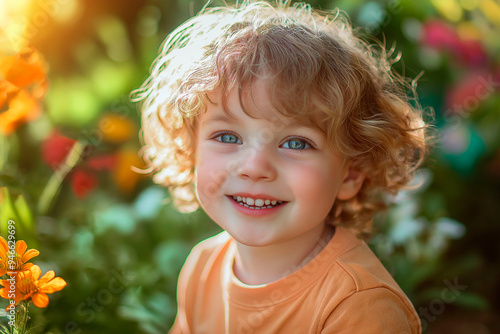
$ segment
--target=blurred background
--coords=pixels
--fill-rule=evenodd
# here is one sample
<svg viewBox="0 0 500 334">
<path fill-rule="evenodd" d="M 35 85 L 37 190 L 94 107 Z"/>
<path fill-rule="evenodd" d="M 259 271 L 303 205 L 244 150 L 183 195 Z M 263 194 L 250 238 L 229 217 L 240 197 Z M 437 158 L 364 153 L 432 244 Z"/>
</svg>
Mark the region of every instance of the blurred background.
<svg viewBox="0 0 500 334">
<path fill-rule="evenodd" d="M 16 220 L 16 238 L 41 251 L 33 261 L 45 272 L 52 269 L 69 284 L 65 289 L 52 295 L 47 309 L 32 308 L 30 323 L 36 333 L 164 333 L 170 328 L 176 313 L 175 291 L 177 275 L 191 247 L 200 240 L 220 230 L 202 211 L 182 215 L 173 209 L 166 191 L 131 169 L 145 167 L 138 154 L 139 115 L 128 94 L 148 77 L 149 67 L 166 35 L 174 28 L 203 7 L 204 1 L 162 0 L 0 0 L 0 235 L 7 236 L 7 220 Z M 418 78 L 419 101 L 428 111 L 435 113 L 434 125 L 439 135 L 428 161 L 413 182 L 422 184 L 418 189 L 401 193 L 392 200 L 395 206 L 377 218 L 378 233 L 371 239 L 370 244 L 414 304 L 426 333 L 500 333 L 500 208 L 500 3 L 494 0 L 376 0 L 310 0 L 314 8 L 344 10 L 366 38 L 373 36 L 385 42 L 387 49 L 394 49 L 393 58 L 403 57 L 393 68 L 411 79 Z M 8 300 L 0 300 L 0 307 L 7 307 Z"/>
</svg>

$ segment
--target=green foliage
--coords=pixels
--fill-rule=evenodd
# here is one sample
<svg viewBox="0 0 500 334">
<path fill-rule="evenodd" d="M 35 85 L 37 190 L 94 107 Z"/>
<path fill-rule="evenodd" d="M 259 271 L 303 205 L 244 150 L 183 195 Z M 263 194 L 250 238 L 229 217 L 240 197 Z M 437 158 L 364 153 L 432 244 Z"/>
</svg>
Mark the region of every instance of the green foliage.
<svg viewBox="0 0 500 334">
<path fill-rule="evenodd" d="M 22 234 L 27 242 L 31 242 L 31 245 L 36 246 L 36 240 L 34 230 L 34 219 L 30 208 L 27 203 L 25 198 L 22 194 L 18 195 L 14 199 L 8 188 L 4 187 L 0 187 L 0 195 L 2 199 L 0 203 L 0 235 L 4 236 L 8 235 L 8 229 L 9 221 L 12 220 L 15 222 L 16 232 Z"/>
</svg>

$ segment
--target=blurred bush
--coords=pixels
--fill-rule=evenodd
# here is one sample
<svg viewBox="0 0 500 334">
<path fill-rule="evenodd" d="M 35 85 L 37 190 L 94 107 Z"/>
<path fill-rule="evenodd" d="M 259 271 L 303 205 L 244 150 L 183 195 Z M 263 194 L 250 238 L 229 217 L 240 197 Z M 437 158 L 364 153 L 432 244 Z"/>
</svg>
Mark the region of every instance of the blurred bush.
<svg viewBox="0 0 500 334">
<path fill-rule="evenodd" d="M 31 322 L 38 333 L 165 333 L 176 315 L 175 290 L 177 275 L 188 252 L 195 243 L 220 230 L 200 211 L 190 215 L 179 214 L 172 208 L 166 191 L 131 169 L 143 169 L 144 164 L 137 154 L 140 144 L 137 138 L 139 115 L 129 100 L 129 92 L 142 83 L 164 37 L 175 27 L 204 6 L 202 1 L 154 1 L 82 0 L 0 1 L 0 50 L 2 57 L 0 65 L 0 234 L 5 235 L 7 219 L 17 220 L 17 238 L 40 250 L 38 263 L 43 270 L 54 269 L 69 285 L 54 297 L 46 310 L 34 309 Z M 496 239 L 499 234 L 500 172 L 500 5 L 492 0 L 408 1 L 310 0 L 312 7 L 345 9 L 362 34 L 385 41 L 387 49 L 394 48 L 394 59 L 401 52 L 404 58 L 393 66 L 397 71 L 417 80 L 420 104 L 435 112 L 434 123 L 439 137 L 427 164 L 413 182 L 420 187 L 389 199 L 395 205 L 377 220 L 378 232 L 369 243 L 414 303 L 427 333 L 456 332 L 493 333 L 500 328 L 499 260 L 500 250 Z"/>
</svg>

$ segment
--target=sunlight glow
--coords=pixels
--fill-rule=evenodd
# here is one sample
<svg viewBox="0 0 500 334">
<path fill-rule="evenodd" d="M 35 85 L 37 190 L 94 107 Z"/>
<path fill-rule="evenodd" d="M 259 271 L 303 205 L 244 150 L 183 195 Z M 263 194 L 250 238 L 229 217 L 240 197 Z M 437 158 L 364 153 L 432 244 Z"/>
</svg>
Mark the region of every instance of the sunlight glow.
<svg viewBox="0 0 500 334">
<path fill-rule="evenodd" d="M 28 18 L 33 6 L 33 0 L 0 0 L 0 41 L 2 45 L 0 48 L 0 52 L 5 52 L 10 53 L 18 50 L 27 45 L 27 41 L 25 35 L 29 22 Z"/>
</svg>

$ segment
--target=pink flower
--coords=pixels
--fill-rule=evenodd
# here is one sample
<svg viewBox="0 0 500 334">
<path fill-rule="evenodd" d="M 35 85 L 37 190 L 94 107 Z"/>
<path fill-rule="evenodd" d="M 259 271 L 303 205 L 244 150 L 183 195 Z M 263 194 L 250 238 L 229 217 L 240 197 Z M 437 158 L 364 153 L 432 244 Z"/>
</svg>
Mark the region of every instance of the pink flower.
<svg viewBox="0 0 500 334">
<path fill-rule="evenodd" d="M 493 74 L 485 72 L 475 72 L 462 79 L 449 90 L 446 97 L 447 110 L 446 114 L 453 114 L 465 112 L 471 112 L 477 109 L 481 102 L 489 98 L 495 90 Z"/>
<path fill-rule="evenodd" d="M 456 49 L 460 43 L 460 40 L 455 30 L 448 24 L 444 22 L 437 20 L 431 20 L 424 23 L 423 28 L 422 40 L 425 45 L 441 50 L 446 49 L 444 50 Z"/>
<path fill-rule="evenodd" d="M 471 39 L 461 39 L 454 27 L 445 22 L 437 20 L 429 20 L 423 24 L 422 37 L 422 42 L 423 44 L 441 51 L 447 52 L 458 58 L 462 63 L 476 67 L 484 64 L 487 60 L 487 56 L 483 45 L 480 41 Z"/>
</svg>

